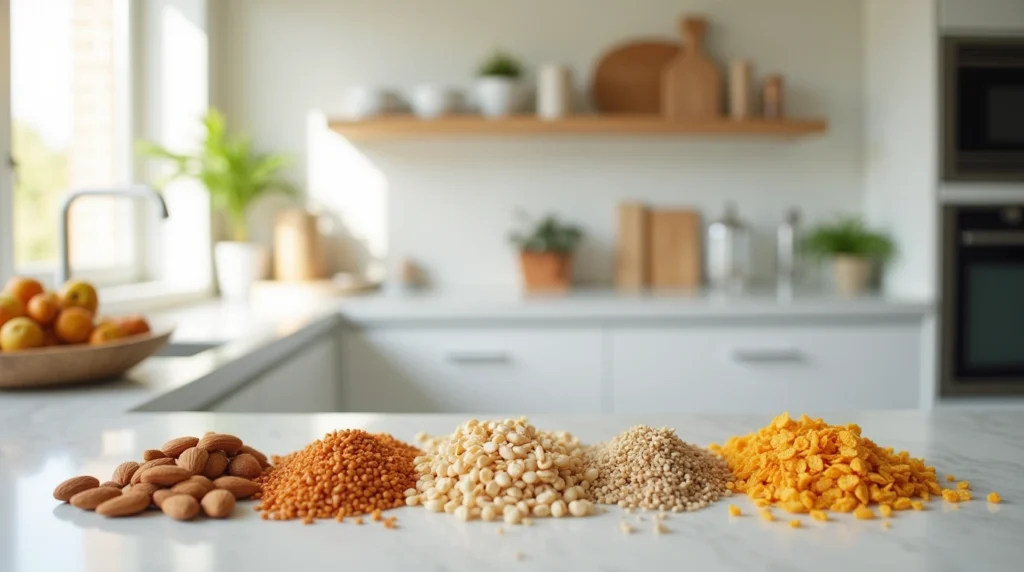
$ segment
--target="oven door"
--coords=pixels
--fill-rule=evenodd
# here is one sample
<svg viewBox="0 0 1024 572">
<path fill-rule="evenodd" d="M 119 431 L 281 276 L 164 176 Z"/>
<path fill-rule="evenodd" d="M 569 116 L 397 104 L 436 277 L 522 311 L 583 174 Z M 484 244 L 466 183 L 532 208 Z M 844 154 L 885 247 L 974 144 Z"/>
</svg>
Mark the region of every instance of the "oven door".
<svg viewBox="0 0 1024 572">
<path fill-rule="evenodd" d="M 951 229 L 947 236 L 951 248 L 947 249 L 943 328 L 944 346 L 943 395 L 1024 393 L 1024 228 L 1018 229 Z"/>
<path fill-rule="evenodd" d="M 956 180 L 1024 180 L 1024 39 L 976 38 L 947 38 L 945 48 L 944 131 L 945 147 L 944 178 Z"/>
</svg>

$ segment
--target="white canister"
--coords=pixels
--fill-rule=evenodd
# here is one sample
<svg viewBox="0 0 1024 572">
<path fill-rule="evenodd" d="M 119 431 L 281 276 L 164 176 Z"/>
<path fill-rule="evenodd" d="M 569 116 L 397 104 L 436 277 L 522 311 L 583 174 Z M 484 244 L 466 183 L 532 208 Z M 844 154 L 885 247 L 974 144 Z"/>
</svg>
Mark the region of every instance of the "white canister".
<svg viewBox="0 0 1024 572">
<path fill-rule="evenodd" d="M 451 113 L 455 110 L 455 103 L 456 99 L 454 91 L 441 85 L 431 84 L 424 84 L 413 87 L 411 98 L 412 111 L 420 118 L 436 118 Z"/>
<path fill-rule="evenodd" d="M 567 116 L 572 113 L 572 82 L 570 70 L 566 67 L 559 64 L 546 64 L 541 66 L 538 72 L 537 99 L 536 107 L 538 116 L 544 119 L 555 119 Z"/>
<path fill-rule="evenodd" d="M 353 119 L 363 119 L 372 117 L 386 112 L 388 107 L 387 92 L 382 88 L 371 86 L 357 86 L 349 89 L 346 95 L 345 108 L 345 114 Z"/>
<path fill-rule="evenodd" d="M 749 61 L 741 59 L 731 61 L 729 68 L 729 108 L 730 116 L 734 119 L 747 119 L 752 115 L 751 96 L 751 65 Z"/>
</svg>

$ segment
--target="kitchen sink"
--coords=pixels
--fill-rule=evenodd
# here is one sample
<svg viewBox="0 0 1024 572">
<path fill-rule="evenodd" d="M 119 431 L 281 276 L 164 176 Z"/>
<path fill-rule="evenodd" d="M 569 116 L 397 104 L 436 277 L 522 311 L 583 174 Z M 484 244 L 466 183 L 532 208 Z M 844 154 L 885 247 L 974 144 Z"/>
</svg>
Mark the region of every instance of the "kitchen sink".
<svg viewBox="0 0 1024 572">
<path fill-rule="evenodd" d="M 171 342 L 154 355 L 157 357 L 189 357 L 220 346 L 220 343 L 202 343 L 198 342 L 190 343 L 186 342 L 178 343 Z"/>
</svg>

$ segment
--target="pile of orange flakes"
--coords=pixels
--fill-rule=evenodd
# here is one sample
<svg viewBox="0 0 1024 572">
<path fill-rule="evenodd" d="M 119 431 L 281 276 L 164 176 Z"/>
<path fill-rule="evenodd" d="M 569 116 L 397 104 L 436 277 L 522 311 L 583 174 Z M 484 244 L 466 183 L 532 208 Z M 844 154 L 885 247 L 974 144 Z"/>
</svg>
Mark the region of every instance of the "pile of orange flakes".
<svg viewBox="0 0 1024 572">
<path fill-rule="evenodd" d="M 895 454 L 892 448 L 882 448 L 862 435 L 858 425 L 835 426 L 804 416 L 795 421 L 785 412 L 758 432 L 731 438 L 722 446 L 711 444 L 710 449 L 723 457 L 736 477 L 735 490 L 747 493 L 760 507 L 774 505 L 790 513 L 808 513 L 817 520 L 826 520 L 826 511 L 851 512 L 858 518 L 874 518 L 869 505 L 879 504 L 884 515 L 892 510 L 923 509 L 923 501 L 943 492 L 936 478 L 935 467 L 925 465 L 924 460 L 911 457 L 905 450 Z M 960 500 L 967 500 L 970 492 L 961 489 Z"/>
</svg>

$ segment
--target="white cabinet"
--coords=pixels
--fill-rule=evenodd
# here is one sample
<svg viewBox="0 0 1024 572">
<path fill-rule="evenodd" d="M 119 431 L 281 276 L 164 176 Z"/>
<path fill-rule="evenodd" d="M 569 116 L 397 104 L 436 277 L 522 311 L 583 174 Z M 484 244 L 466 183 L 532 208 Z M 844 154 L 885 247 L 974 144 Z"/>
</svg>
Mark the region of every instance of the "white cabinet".
<svg viewBox="0 0 1024 572">
<path fill-rule="evenodd" d="M 800 326 L 740 325 L 669 328 L 653 327 L 623 328 L 610 331 L 612 410 L 617 413 L 649 412 L 772 413 L 788 411 L 792 414 L 919 407 L 921 326 L 918 322 L 903 323 L 815 325 Z"/>
<path fill-rule="evenodd" d="M 207 410 L 217 412 L 302 413 L 331 412 L 338 410 L 337 391 L 340 375 L 335 365 L 337 343 L 335 337 L 327 336 L 290 358 L 251 380 L 212 405 Z"/>
<path fill-rule="evenodd" d="M 370 412 L 448 412 L 513 415 L 539 413 L 600 413 L 602 409 L 602 334 L 600 328 L 485 328 L 471 327 L 431 327 L 373 328 L 349 331 L 345 336 L 342 356 L 344 372 L 343 408 L 347 411 Z"/>
</svg>

